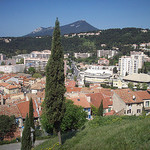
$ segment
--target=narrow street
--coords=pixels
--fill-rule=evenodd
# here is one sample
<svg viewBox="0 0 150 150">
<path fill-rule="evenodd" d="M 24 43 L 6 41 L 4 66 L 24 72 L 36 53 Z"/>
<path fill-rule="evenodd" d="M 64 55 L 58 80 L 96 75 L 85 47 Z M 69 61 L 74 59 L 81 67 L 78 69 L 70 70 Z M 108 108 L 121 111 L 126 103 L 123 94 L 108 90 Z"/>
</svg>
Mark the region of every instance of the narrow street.
<svg viewBox="0 0 150 150">
<path fill-rule="evenodd" d="M 14 143 L 8 144 L 0 145 L 0 150 L 20 150 L 21 148 L 21 143 L 20 142 L 18 143 Z M 45 141 L 47 140 L 38 140 L 36 141 L 35 142 L 35 146 L 36 146 L 44 142 Z"/>
</svg>

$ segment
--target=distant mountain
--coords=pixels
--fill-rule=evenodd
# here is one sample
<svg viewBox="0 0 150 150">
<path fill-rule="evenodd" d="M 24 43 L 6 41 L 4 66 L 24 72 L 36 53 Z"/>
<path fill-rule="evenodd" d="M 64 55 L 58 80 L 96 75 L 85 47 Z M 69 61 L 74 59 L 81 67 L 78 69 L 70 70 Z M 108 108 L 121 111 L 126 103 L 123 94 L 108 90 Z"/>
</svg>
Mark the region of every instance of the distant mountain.
<svg viewBox="0 0 150 150">
<path fill-rule="evenodd" d="M 62 35 L 66 34 L 75 33 L 85 32 L 94 31 L 98 30 L 98 29 L 94 27 L 85 21 L 84 20 L 80 20 L 70 24 L 62 26 L 60 26 L 61 33 Z M 53 29 L 53 27 L 43 28 L 45 27 L 41 27 L 34 30 L 34 31 L 24 36 L 28 37 L 31 36 L 31 37 L 40 36 L 45 36 L 47 35 L 52 36 L 53 32 L 54 27 Z"/>
</svg>

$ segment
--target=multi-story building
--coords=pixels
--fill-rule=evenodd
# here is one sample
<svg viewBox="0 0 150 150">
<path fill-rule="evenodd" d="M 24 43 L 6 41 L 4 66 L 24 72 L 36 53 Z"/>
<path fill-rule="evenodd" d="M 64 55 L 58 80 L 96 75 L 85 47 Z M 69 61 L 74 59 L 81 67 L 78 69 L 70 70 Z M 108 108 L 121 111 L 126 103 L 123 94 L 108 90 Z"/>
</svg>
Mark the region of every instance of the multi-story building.
<svg viewBox="0 0 150 150">
<path fill-rule="evenodd" d="M 23 64 L 17 64 L 15 65 L 6 65 L 0 66 L 0 71 L 1 71 L 5 73 L 14 73 L 23 72 L 25 68 L 25 65 Z"/>
<path fill-rule="evenodd" d="M 126 74 L 130 75 L 134 73 L 138 73 L 138 69 L 141 69 L 143 65 L 144 62 L 144 58 L 146 58 L 146 55 L 142 52 L 131 51 L 130 54 L 130 56 L 122 56 L 119 60 L 119 67 L 120 75 L 125 76 Z"/>
<path fill-rule="evenodd" d="M 24 63 L 26 67 L 26 69 L 27 69 L 31 67 L 33 67 L 37 70 L 45 71 L 44 70 L 48 61 L 49 57 L 51 53 L 51 51 L 49 50 L 44 50 L 40 52 L 39 51 L 35 51 L 31 52 L 30 57 L 24 58 Z"/>
<path fill-rule="evenodd" d="M 125 76 L 127 74 L 131 74 L 131 57 L 129 56 L 121 56 L 123 57 L 119 58 L 119 67 L 120 75 Z"/>
<path fill-rule="evenodd" d="M 131 51 L 130 54 L 133 59 L 134 59 L 135 56 L 137 60 L 138 58 L 138 69 L 141 69 L 143 65 L 144 61 L 144 58 L 147 56 L 142 52 Z"/>
<path fill-rule="evenodd" d="M 114 93 L 112 97 L 113 101 L 113 108 L 117 113 L 122 111 L 122 115 L 130 115 L 128 116 L 134 115 L 138 116 L 142 113 L 143 105 L 143 100 L 138 96 L 136 92 L 134 92 L 129 89 L 121 89 L 117 90 L 114 90 Z"/>
<path fill-rule="evenodd" d="M 97 50 L 97 57 L 106 57 L 111 58 L 116 55 L 117 55 L 118 51 L 114 50 L 107 50 L 101 49 L 103 50 Z"/>
<path fill-rule="evenodd" d="M 138 56 L 134 55 L 130 56 L 123 56 L 120 58 L 119 59 L 119 67 L 120 75 L 124 76 L 129 75 L 134 73 L 138 73 L 138 65 L 139 63 Z"/>
<path fill-rule="evenodd" d="M 87 58 L 93 55 L 91 54 L 93 53 L 74 53 L 74 57 L 78 59 L 79 58 Z"/>
<path fill-rule="evenodd" d="M 104 65 L 108 66 L 109 64 L 109 60 L 104 58 L 99 58 L 98 63 L 100 65 Z"/>
<path fill-rule="evenodd" d="M 30 57 L 30 54 L 20 54 L 16 56 L 12 56 L 12 60 L 13 58 L 16 62 L 20 62 L 21 59 L 24 59 Z"/>
<path fill-rule="evenodd" d="M 83 82 L 96 83 L 103 83 L 111 77 L 113 73 L 112 74 L 112 70 L 108 69 L 103 66 L 99 66 L 94 65 L 90 66 L 89 66 L 87 70 L 83 72 L 80 72 L 80 83 L 81 85 L 85 83 Z"/>
</svg>

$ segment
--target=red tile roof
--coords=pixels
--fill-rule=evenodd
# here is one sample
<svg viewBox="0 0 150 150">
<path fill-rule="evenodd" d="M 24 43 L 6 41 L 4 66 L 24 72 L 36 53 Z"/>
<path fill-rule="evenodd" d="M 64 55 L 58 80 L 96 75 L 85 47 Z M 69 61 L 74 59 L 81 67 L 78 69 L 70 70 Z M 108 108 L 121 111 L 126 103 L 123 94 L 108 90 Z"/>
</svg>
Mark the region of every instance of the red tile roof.
<svg viewBox="0 0 150 150">
<path fill-rule="evenodd" d="M 15 115 L 15 117 L 21 117 L 21 114 L 17 106 L 15 105 L 0 105 L 0 115 L 9 115 L 7 116 Z"/>
<path fill-rule="evenodd" d="M 76 83 L 74 80 L 71 80 L 66 82 L 66 87 L 75 87 Z"/>
<path fill-rule="evenodd" d="M 110 115 L 114 115 L 115 113 L 114 109 L 113 111 L 112 109 L 111 111 L 104 114 L 106 116 Z"/>
<path fill-rule="evenodd" d="M 66 92 L 70 93 L 75 92 L 80 92 L 82 88 L 76 87 L 67 87 L 66 90 Z"/>
<path fill-rule="evenodd" d="M 142 102 L 142 100 L 136 93 L 136 92 L 131 91 L 133 90 L 127 89 L 118 89 L 113 91 L 126 103 L 138 103 Z M 135 97 L 135 100 L 133 100 L 133 97 Z"/>
<path fill-rule="evenodd" d="M 22 118 L 25 118 L 27 113 L 29 114 L 29 101 L 25 101 L 27 102 L 22 102 L 17 104 L 19 110 L 21 114 Z M 34 102 L 34 99 L 33 101 L 33 105 L 34 113 L 34 117 L 38 117 L 38 114 L 36 110 L 36 106 Z"/>
<path fill-rule="evenodd" d="M 109 107 L 110 106 L 112 106 L 112 101 L 110 97 L 107 97 L 103 96 L 102 92 L 98 93 L 96 93 L 86 94 L 87 97 L 90 97 L 91 103 L 93 105 L 98 108 L 100 106 L 102 99 L 103 101 L 103 108 L 105 109 Z"/>
<path fill-rule="evenodd" d="M 143 100 L 146 99 L 150 99 L 150 94 L 146 91 L 138 91 L 134 92 Z"/>
<path fill-rule="evenodd" d="M 68 98 L 71 99 L 74 103 L 74 105 L 82 106 L 84 108 L 90 108 L 91 107 L 89 102 L 87 101 L 86 97 L 78 97 L 74 98 Z"/>
</svg>

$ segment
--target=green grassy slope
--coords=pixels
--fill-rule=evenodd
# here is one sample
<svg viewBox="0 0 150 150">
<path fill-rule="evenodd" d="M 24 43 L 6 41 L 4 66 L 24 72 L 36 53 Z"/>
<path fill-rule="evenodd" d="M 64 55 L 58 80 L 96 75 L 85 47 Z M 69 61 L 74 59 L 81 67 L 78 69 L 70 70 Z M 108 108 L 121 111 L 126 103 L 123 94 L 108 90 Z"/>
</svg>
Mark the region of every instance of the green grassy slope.
<svg viewBox="0 0 150 150">
<path fill-rule="evenodd" d="M 87 123 L 85 128 L 75 133 L 69 133 L 65 135 L 63 135 L 63 145 L 61 148 L 58 144 L 57 146 L 57 141 L 58 141 L 57 137 L 52 138 L 41 145 L 40 145 L 34 149 L 37 150 L 45 150 L 49 148 L 55 149 L 74 150 L 126 150 L 149 150 L 150 148 L 150 118 L 141 119 L 133 117 L 129 118 L 116 118 L 109 120 L 111 118 L 109 118 L 104 121 L 101 120 L 99 121 L 104 123 L 98 123 L 98 121 L 93 122 L 89 122 Z"/>
</svg>

